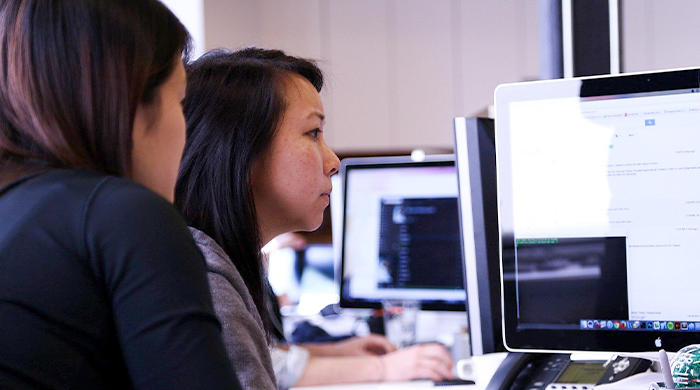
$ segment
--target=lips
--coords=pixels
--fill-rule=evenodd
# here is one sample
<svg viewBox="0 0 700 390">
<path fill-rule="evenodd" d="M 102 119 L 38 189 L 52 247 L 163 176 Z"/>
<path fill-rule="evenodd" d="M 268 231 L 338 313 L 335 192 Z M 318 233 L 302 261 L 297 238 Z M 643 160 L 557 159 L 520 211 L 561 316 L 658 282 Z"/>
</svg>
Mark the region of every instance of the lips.
<svg viewBox="0 0 700 390">
<path fill-rule="evenodd" d="M 330 204 L 330 191 L 328 191 L 321 194 L 320 197 L 324 199 L 324 203 L 327 205 Z"/>
</svg>

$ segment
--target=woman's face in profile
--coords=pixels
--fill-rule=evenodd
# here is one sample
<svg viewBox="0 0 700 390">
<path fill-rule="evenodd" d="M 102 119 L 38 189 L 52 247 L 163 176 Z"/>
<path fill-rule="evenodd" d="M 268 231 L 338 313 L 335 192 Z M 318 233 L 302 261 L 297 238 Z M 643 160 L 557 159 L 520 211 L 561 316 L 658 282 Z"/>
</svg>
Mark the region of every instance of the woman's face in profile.
<svg viewBox="0 0 700 390">
<path fill-rule="evenodd" d="M 172 202 L 174 198 L 174 189 L 186 139 L 186 124 L 181 103 L 185 96 L 186 84 L 186 74 L 182 61 L 178 60 L 175 68 L 167 80 L 158 88 L 157 97 L 153 102 L 145 106 L 141 104 L 137 108 L 133 132 L 132 169 L 132 178 L 138 182 Z"/>
<path fill-rule="evenodd" d="M 260 225 L 266 241 L 281 233 L 302 230 L 314 230 L 320 226 L 323 218 L 323 212 L 329 203 L 329 196 L 332 188 L 330 176 L 339 169 L 339 161 L 337 157 L 324 141 L 323 130 L 325 114 L 322 102 L 318 93 L 311 83 L 302 76 L 293 75 L 287 83 L 285 98 L 287 105 L 281 124 L 266 154 L 255 163 L 252 170 L 252 179 L 254 199 Z"/>
</svg>

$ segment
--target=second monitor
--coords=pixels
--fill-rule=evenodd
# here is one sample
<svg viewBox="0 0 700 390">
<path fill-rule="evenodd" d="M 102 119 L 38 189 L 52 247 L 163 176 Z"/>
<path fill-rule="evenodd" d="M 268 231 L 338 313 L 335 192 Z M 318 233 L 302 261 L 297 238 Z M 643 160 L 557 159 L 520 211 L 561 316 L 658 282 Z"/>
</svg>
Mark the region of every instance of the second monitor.
<svg viewBox="0 0 700 390">
<path fill-rule="evenodd" d="M 458 214 L 458 190 L 454 156 L 449 156 L 429 157 L 424 161 L 413 161 L 408 157 L 344 159 L 341 166 L 344 197 L 343 233 L 341 259 L 341 306 L 353 308 L 380 308 L 382 299 L 414 299 L 420 301 L 423 310 L 465 311 L 465 300 Z"/>
</svg>

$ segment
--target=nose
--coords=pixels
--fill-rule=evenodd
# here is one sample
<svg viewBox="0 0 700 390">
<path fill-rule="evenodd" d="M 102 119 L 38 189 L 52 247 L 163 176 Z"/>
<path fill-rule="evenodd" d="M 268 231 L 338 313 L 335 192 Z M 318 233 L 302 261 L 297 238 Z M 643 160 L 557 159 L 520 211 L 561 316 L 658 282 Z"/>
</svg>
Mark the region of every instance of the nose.
<svg viewBox="0 0 700 390">
<path fill-rule="evenodd" d="M 334 174 L 338 172 L 340 166 L 340 162 L 338 157 L 328 146 L 324 144 L 325 148 L 324 169 L 324 173 L 329 177 Z"/>
</svg>

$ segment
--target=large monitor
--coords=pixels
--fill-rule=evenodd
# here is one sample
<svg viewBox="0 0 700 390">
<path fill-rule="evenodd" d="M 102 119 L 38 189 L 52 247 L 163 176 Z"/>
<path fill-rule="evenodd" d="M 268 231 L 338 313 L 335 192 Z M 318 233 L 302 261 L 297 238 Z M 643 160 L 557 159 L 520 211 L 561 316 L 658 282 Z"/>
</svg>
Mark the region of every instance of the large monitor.
<svg viewBox="0 0 700 390">
<path fill-rule="evenodd" d="M 421 301 L 421 308 L 426 310 L 465 311 L 465 295 L 458 219 L 457 180 L 453 156 L 428 156 L 424 161 L 414 161 L 409 157 L 388 157 L 343 159 L 340 172 L 344 196 L 340 283 L 340 306 L 351 308 L 380 308 L 382 299 L 415 299 Z"/>
<path fill-rule="evenodd" d="M 700 307 L 697 303 L 697 278 L 700 268 L 700 69 L 683 70 L 502 85 L 495 92 L 499 209 L 502 264 L 505 343 L 512 350 L 561 350 L 646 351 L 661 348 L 672 350 L 700 341 Z"/>
<path fill-rule="evenodd" d="M 502 335 L 499 242 L 495 143 L 494 120 L 487 118 L 469 118 L 459 117 L 454 119 L 454 132 L 456 161 L 458 176 L 460 223 L 464 263 L 471 348 L 473 355 L 504 351 Z"/>
</svg>

